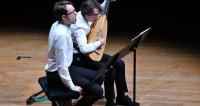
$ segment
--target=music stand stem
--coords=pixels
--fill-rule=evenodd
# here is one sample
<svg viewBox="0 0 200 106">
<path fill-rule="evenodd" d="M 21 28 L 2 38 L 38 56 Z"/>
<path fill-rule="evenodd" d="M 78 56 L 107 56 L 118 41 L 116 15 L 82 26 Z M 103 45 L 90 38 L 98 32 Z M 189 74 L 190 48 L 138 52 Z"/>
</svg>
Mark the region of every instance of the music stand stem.
<svg viewBox="0 0 200 106">
<path fill-rule="evenodd" d="M 136 102 L 136 47 L 133 47 L 133 63 L 134 61 L 133 65 L 134 63 L 133 68 L 133 72 L 134 70 L 133 75 L 134 73 L 133 78 L 134 76 L 133 81 L 133 98 L 134 106 L 138 106 L 141 104 L 137 103 Z"/>
</svg>

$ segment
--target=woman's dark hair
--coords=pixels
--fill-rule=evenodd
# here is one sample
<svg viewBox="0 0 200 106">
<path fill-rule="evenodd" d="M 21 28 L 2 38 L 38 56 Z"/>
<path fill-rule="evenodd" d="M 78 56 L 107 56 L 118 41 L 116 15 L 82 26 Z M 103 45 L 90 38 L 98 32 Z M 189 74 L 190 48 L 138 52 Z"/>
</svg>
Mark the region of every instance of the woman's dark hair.
<svg viewBox="0 0 200 106">
<path fill-rule="evenodd" d="M 96 8 L 98 9 L 100 13 L 103 11 L 103 10 L 100 3 L 98 1 L 94 0 L 87 0 L 82 3 L 80 8 L 82 15 L 92 15 L 93 13 L 93 9 Z"/>
<path fill-rule="evenodd" d="M 71 2 L 66 0 L 62 0 L 64 1 L 59 1 L 55 3 L 53 8 L 53 12 L 55 16 L 58 21 L 61 21 L 62 17 L 61 19 L 62 15 L 64 15 L 68 13 L 67 7 L 66 9 L 66 5 L 70 5 L 74 6 L 75 5 Z"/>
</svg>

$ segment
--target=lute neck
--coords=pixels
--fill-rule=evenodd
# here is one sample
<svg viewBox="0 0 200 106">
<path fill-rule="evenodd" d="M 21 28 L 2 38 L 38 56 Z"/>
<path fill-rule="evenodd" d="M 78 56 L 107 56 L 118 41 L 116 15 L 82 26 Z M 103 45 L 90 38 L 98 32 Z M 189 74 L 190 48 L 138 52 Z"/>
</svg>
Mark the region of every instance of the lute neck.
<svg viewBox="0 0 200 106">
<path fill-rule="evenodd" d="M 110 0 L 106 0 L 106 4 L 103 14 L 107 16 L 108 16 L 110 4 L 111 1 Z"/>
</svg>

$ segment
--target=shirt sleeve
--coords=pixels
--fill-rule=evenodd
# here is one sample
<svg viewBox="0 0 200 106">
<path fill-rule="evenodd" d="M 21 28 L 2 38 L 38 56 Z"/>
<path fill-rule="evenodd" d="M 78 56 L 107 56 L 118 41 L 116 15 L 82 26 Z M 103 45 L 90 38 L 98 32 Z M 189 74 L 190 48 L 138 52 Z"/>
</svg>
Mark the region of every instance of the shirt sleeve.
<svg viewBox="0 0 200 106">
<path fill-rule="evenodd" d="M 56 41 L 55 46 L 56 51 L 55 49 L 55 53 L 56 57 L 57 64 L 56 64 L 58 68 L 58 71 L 62 81 L 66 87 L 72 90 L 72 88 L 76 87 L 75 86 L 72 81 L 69 71 L 69 69 L 68 69 L 71 64 L 70 59 L 71 58 L 73 57 L 68 57 L 71 55 L 67 55 L 70 53 L 68 47 L 69 49 L 68 41 L 66 36 L 61 35 L 61 37 L 60 35 Z"/>
<path fill-rule="evenodd" d="M 86 31 L 85 30 L 80 28 L 81 29 L 78 29 L 75 31 L 76 39 L 78 45 L 81 52 L 84 53 L 89 53 L 95 51 L 98 47 L 102 46 L 101 45 L 100 41 L 93 42 L 91 43 L 87 43 Z"/>
</svg>

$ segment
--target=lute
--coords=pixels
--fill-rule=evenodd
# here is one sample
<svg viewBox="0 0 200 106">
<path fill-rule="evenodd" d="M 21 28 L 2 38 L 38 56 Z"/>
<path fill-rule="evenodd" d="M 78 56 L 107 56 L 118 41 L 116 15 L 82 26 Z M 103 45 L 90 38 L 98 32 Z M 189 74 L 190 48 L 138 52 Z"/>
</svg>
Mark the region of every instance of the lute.
<svg viewBox="0 0 200 106">
<path fill-rule="evenodd" d="M 109 10 L 110 0 L 106 0 L 106 5 L 103 13 L 101 13 L 97 20 L 91 25 L 89 34 L 87 35 L 87 39 L 88 43 L 96 42 L 98 39 L 98 37 L 104 37 L 102 38 L 106 40 L 107 36 L 107 30 L 108 26 L 107 22 L 107 18 Z M 100 46 L 99 48 L 94 51 L 92 51 L 94 52 L 83 54 L 87 57 L 92 60 L 96 61 L 100 61 L 102 57 L 104 52 L 105 46 Z"/>
</svg>

